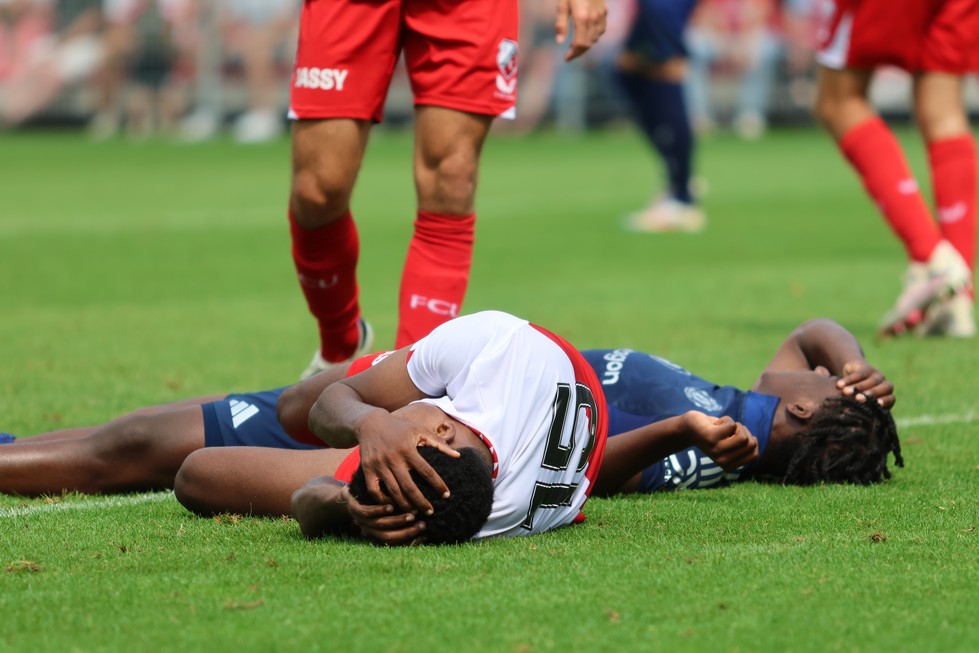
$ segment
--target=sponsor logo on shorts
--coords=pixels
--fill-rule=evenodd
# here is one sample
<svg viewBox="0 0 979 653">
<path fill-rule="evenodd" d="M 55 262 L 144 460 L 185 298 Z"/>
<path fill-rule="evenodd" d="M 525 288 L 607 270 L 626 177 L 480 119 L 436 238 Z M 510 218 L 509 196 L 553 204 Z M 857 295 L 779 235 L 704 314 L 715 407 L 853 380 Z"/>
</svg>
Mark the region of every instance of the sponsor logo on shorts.
<svg viewBox="0 0 979 653">
<path fill-rule="evenodd" d="M 497 97 L 511 98 L 515 95 L 517 86 L 518 58 L 518 46 L 515 41 L 508 39 L 502 39 L 498 46 L 497 59 L 498 73 L 496 77 Z"/>
<path fill-rule="evenodd" d="M 685 396 L 697 407 L 706 412 L 715 412 L 721 410 L 721 405 L 703 389 L 691 386 L 687 386 L 684 390 Z"/>
<path fill-rule="evenodd" d="M 339 91 L 343 91 L 346 79 L 348 75 L 349 71 L 344 69 L 309 67 L 302 67 L 296 69 L 294 77 L 294 87 L 299 88 L 317 89 L 328 91 L 334 90 Z"/>
</svg>

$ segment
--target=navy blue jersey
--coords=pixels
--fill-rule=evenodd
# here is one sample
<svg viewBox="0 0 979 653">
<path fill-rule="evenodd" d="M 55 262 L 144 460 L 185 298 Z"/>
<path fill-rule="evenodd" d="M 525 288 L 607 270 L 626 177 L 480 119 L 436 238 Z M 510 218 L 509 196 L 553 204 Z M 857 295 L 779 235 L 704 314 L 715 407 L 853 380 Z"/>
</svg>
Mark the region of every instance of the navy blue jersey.
<svg viewBox="0 0 979 653">
<path fill-rule="evenodd" d="M 685 29 L 697 0 L 638 0 L 633 24 L 624 46 L 625 50 L 633 52 L 651 62 L 661 63 L 675 57 L 687 57 L 687 52 L 683 37 Z"/>
<path fill-rule="evenodd" d="M 732 386 L 718 386 L 663 358 L 627 349 L 583 350 L 583 355 L 596 372 L 608 403 L 610 437 L 692 410 L 698 410 L 712 416 L 727 416 L 745 425 L 759 441 L 759 458 L 766 450 L 779 398 L 736 388 Z M 749 475 L 755 463 L 727 472 L 697 448 L 688 448 L 648 467 L 643 473 L 639 492 L 651 492 L 663 489 L 702 488 L 722 485 Z"/>
<path fill-rule="evenodd" d="M 259 446 L 286 449 L 315 449 L 319 447 L 298 442 L 289 436 L 279 422 L 276 413 L 278 398 L 286 388 L 253 393 L 228 395 L 225 399 L 202 405 L 205 429 L 205 447 L 224 446 Z"/>
</svg>

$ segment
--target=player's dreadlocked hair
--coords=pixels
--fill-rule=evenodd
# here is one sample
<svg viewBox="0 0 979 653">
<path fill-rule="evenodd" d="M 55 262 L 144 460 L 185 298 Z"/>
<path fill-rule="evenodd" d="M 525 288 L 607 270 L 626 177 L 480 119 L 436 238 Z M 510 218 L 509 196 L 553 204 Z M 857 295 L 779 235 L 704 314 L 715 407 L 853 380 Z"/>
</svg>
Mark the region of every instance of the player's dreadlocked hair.
<svg viewBox="0 0 979 653">
<path fill-rule="evenodd" d="M 873 398 L 861 403 L 849 395 L 826 399 L 812 417 L 808 430 L 795 435 L 797 448 L 788 463 L 782 484 L 807 485 L 819 483 L 836 483 L 867 484 L 880 482 L 892 477 L 887 465 L 887 455 L 893 451 L 895 466 L 904 467 L 895 423 L 889 411 L 882 408 Z"/>
<path fill-rule="evenodd" d="M 425 480 L 413 470 L 410 476 L 434 508 L 434 515 L 423 517 L 425 524 L 424 539 L 427 544 L 454 544 L 469 540 L 480 530 L 487 520 L 492 506 L 494 489 L 491 469 L 475 449 L 466 447 L 459 450 L 461 458 L 453 458 L 433 447 L 420 447 L 418 451 L 446 483 L 450 491 L 450 499 L 445 499 Z M 358 467 L 349 487 L 351 494 L 360 502 L 366 505 L 373 505 L 377 503 L 368 492 L 362 467 Z"/>
</svg>

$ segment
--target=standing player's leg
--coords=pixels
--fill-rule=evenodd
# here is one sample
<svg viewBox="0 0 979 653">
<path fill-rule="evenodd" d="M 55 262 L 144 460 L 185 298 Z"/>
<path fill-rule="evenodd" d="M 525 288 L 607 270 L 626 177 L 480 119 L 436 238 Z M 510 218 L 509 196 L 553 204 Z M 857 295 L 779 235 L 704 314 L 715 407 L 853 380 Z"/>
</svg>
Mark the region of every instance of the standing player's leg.
<svg viewBox="0 0 979 653">
<path fill-rule="evenodd" d="M 936 212 L 942 237 L 954 247 L 969 270 L 968 276 L 963 278 L 951 297 L 928 310 L 922 332 L 931 335 L 946 335 L 956 337 L 972 337 L 976 332 L 974 309 L 974 284 L 977 226 L 976 214 L 977 188 L 977 154 L 963 100 L 961 76 L 947 73 L 921 73 L 915 77 L 914 100 L 916 121 L 927 147 Z"/>
<path fill-rule="evenodd" d="M 416 139 L 414 163 L 418 208 L 401 281 L 399 300 L 399 324 L 395 347 L 400 348 L 416 341 L 447 320 L 458 316 L 468 283 L 475 233 L 475 194 L 480 153 L 493 117 L 431 106 L 421 106 L 416 111 Z"/>
<path fill-rule="evenodd" d="M 361 319 L 356 274 L 359 251 L 358 232 L 350 210 L 350 198 L 366 147 L 370 123 L 361 119 L 298 120 L 292 126 L 292 184 L 289 208 L 289 217 L 293 259 L 300 285 L 310 311 L 317 321 L 321 343 L 302 378 L 310 376 L 336 363 L 350 359 L 372 346 L 369 326 Z"/>
<path fill-rule="evenodd" d="M 295 119 L 292 135 L 293 171 L 289 210 L 292 253 L 303 294 L 319 326 L 320 343 L 304 378 L 339 362 L 349 360 L 372 347 L 372 333 L 360 315 L 356 275 L 359 247 L 357 230 L 350 211 L 350 199 L 364 153 L 371 124 L 381 120 L 385 97 L 401 47 L 401 0 L 382 0 L 366 3 L 351 0 L 303 3 L 299 40 L 291 91 L 290 116 Z"/>
<path fill-rule="evenodd" d="M 408 249 L 399 297 L 399 324 L 395 347 L 407 345 L 426 335 L 431 329 L 459 314 L 468 282 L 476 220 L 474 204 L 480 153 L 494 116 L 511 116 L 515 111 L 518 65 L 518 6 L 516 0 L 497 2 L 459 2 L 455 0 L 404 0 L 405 58 L 416 100 L 416 135 L 414 169 L 418 202 L 414 234 Z"/>
<path fill-rule="evenodd" d="M 640 0 L 632 30 L 617 64 L 619 82 L 633 106 L 636 119 L 648 143 L 663 161 L 667 179 L 667 191 L 645 210 L 630 215 L 625 226 L 629 230 L 647 232 L 672 231 L 699 231 L 705 224 L 703 212 L 696 206 L 690 187 L 695 143 L 684 94 L 684 84 L 687 73 L 687 51 L 683 39 L 683 33 L 695 3 L 688 0 Z"/>
<path fill-rule="evenodd" d="M 860 177 L 865 188 L 882 212 L 889 225 L 905 246 L 910 262 L 903 289 L 893 309 L 886 314 L 880 325 L 880 335 L 894 335 L 906 331 L 922 319 L 924 310 L 940 298 L 962 273 L 962 265 L 956 252 L 942 237 L 930 213 L 898 141 L 885 123 L 874 112 L 866 97 L 872 73 L 866 70 L 820 68 L 815 112 L 819 120 L 835 139 L 841 151 Z"/>
</svg>

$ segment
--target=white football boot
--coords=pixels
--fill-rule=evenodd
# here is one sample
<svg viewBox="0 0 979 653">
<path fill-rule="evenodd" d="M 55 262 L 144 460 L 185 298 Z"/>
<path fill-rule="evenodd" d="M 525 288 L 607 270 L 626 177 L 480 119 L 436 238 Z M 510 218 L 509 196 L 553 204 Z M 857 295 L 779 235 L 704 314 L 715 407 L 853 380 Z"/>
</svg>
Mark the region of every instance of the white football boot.
<svg viewBox="0 0 979 653">
<path fill-rule="evenodd" d="M 324 359 L 319 348 L 315 351 L 310 363 L 300 376 L 300 380 L 304 380 L 314 375 L 337 366 L 349 363 L 364 355 L 371 353 L 374 345 L 374 334 L 371 325 L 366 321 L 361 318 L 359 321 L 359 326 L 360 332 L 358 345 L 353 354 L 347 359 L 337 362 L 329 362 Z"/>
<path fill-rule="evenodd" d="M 879 324 L 878 333 L 880 337 L 897 336 L 918 329 L 924 320 L 929 308 L 958 294 L 964 293 L 972 283 L 972 273 L 958 251 L 946 240 L 938 243 L 928 261 L 924 263 L 911 262 L 904 278 L 904 287 L 894 306 L 884 317 Z"/>
</svg>

